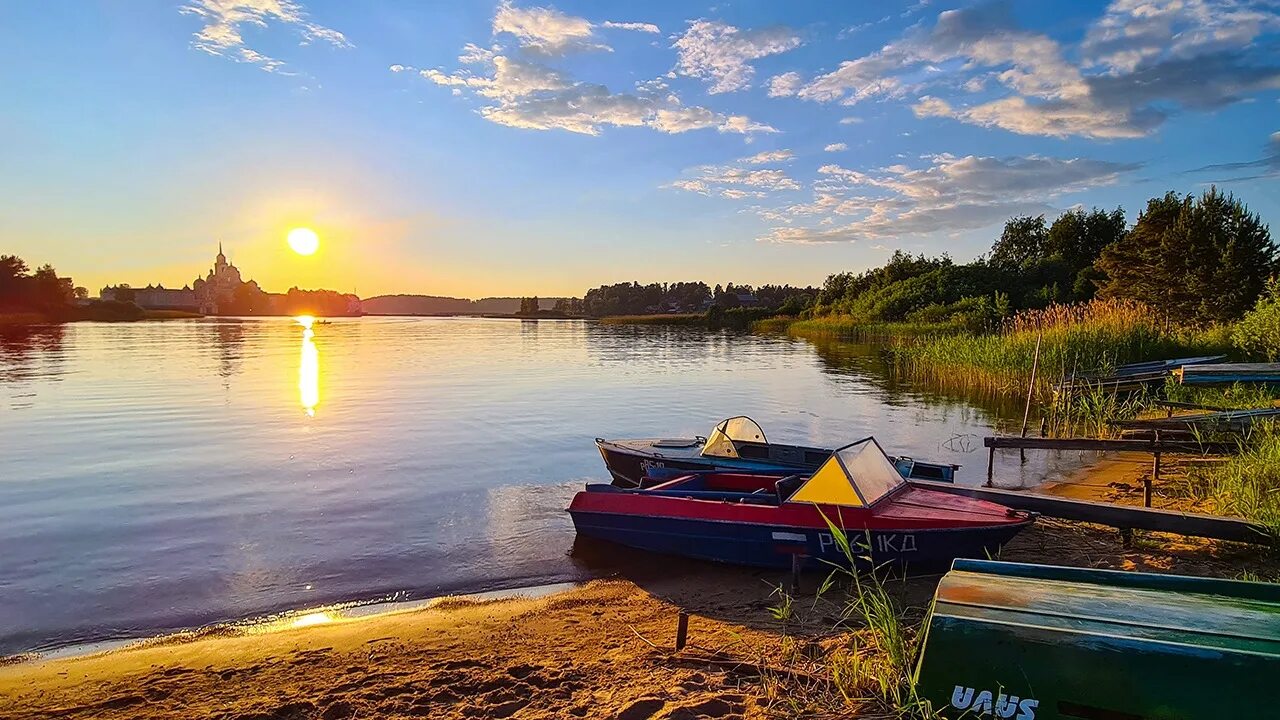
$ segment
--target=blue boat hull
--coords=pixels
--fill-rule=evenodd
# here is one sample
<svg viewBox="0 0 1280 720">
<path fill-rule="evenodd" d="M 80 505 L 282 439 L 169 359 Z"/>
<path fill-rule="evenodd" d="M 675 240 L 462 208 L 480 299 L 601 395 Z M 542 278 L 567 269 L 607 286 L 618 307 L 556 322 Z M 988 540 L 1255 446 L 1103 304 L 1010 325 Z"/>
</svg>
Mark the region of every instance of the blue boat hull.
<svg viewBox="0 0 1280 720">
<path fill-rule="evenodd" d="M 830 532 L 823 529 L 676 518 L 664 518 L 613 513 L 571 511 L 576 530 L 581 535 L 653 552 L 745 566 L 790 568 L 792 555 L 802 555 L 802 567 L 828 569 L 834 564 L 847 567 L 849 563 Z M 988 528 L 918 529 L 895 531 L 847 531 L 859 569 L 888 565 L 907 565 L 914 568 L 945 567 L 956 557 L 993 558 L 1000 548 L 1029 522 Z"/>
<path fill-rule="evenodd" d="M 670 478 L 681 472 L 731 472 L 735 471 L 784 475 L 791 474 L 806 474 L 815 470 L 822 463 L 788 464 L 760 460 L 733 458 L 680 457 L 667 454 L 657 458 L 638 453 L 625 451 L 613 445 L 602 445 L 598 442 L 598 447 L 607 468 L 616 484 L 622 487 L 638 487 L 647 476 Z M 955 466 L 916 462 L 910 472 L 903 473 L 907 478 L 946 482 L 954 482 Z"/>
</svg>

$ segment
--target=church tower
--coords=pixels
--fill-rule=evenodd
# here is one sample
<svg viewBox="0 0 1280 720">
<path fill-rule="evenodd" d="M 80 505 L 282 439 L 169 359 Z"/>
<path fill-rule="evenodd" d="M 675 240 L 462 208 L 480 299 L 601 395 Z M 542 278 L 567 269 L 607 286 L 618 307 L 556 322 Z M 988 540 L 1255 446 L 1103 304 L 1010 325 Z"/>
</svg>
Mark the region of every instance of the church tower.
<svg viewBox="0 0 1280 720">
<path fill-rule="evenodd" d="M 214 273 L 216 275 L 221 273 L 228 265 L 225 255 L 223 253 L 222 243 L 219 241 L 219 250 L 215 260 Z"/>
</svg>

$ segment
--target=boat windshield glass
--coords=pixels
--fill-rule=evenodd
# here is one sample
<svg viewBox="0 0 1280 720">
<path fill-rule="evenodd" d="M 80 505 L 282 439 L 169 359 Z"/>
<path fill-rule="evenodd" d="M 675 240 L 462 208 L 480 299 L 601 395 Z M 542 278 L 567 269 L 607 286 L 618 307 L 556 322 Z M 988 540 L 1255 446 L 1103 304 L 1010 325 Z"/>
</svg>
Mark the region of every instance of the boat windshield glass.
<svg viewBox="0 0 1280 720">
<path fill-rule="evenodd" d="M 872 439 L 868 439 L 840 449 L 836 453 L 866 505 L 871 505 L 897 488 L 905 484 L 905 480 L 877 443 Z"/>
<path fill-rule="evenodd" d="M 705 456 L 711 456 L 735 458 L 739 457 L 737 443 L 744 442 L 767 444 L 767 440 L 763 431 L 757 423 L 745 415 L 724 420 L 716 426 L 704 445 L 701 454 Z"/>
<path fill-rule="evenodd" d="M 858 507 L 871 506 L 906 483 L 875 440 L 869 438 L 836 450 L 823 464 L 790 498 L 790 502 L 807 502 Z"/>
</svg>

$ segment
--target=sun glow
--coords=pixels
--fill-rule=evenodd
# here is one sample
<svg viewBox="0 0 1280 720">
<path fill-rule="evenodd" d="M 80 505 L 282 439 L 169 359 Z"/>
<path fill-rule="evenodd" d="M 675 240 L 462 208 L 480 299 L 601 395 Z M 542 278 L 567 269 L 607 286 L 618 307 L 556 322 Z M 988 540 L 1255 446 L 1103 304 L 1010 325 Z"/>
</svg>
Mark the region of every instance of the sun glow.
<svg viewBox="0 0 1280 720">
<path fill-rule="evenodd" d="M 336 619 L 332 613 L 322 611 L 304 614 L 295 618 L 290 622 L 290 627 L 295 628 L 311 626 L 330 623 Z"/>
<path fill-rule="evenodd" d="M 287 236 L 287 241 L 290 247 L 298 254 L 308 256 L 313 254 L 317 251 L 319 244 L 319 239 L 317 234 L 313 230 L 304 227 L 301 227 L 290 230 Z"/>
</svg>

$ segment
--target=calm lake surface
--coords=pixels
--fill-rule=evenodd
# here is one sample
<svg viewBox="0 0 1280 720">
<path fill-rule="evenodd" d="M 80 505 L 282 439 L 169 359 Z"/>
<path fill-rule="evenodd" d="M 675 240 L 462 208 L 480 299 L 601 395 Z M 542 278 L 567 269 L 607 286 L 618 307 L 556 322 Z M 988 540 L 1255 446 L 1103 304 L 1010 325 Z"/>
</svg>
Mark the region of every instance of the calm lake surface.
<svg viewBox="0 0 1280 720">
<path fill-rule="evenodd" d="M 754 416 L 772 440 L 831 447 L 874 434 L 889 452 L 962 465 L 959 482 L 978 484 L 986 478 L 981 438 L 999 422 L 1016 427 L 1022 407 L 987 407 L 894 383 L 874 347 L 681 328 L 601 325 L 589 322 L 406 318 L 337 319 L 307 328 L 292 318 L 203 320 L 0 329 L 0 654 L 142 635 L 338 602 L 417 598 L 579 579 L 610 571 L 608 564 L 573 556 L 574 532 L 564 507 L 585 481 L 609 481 L 592 438 L 706 435 L 720 418 L 741 414 Z M 1058 470 L 1036 459 L 1023 466 L 1014 453 L 996 465 L 1001 485 L 1035 485 Z"/>
</svg>

